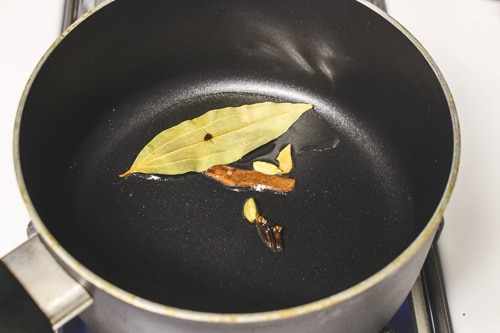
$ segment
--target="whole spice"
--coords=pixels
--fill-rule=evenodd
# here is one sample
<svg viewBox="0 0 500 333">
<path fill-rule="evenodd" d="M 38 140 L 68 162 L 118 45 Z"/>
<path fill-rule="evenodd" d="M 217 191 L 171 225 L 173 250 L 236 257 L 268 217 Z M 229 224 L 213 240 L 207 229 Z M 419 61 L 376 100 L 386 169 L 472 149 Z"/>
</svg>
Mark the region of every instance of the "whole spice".
<svg viewBox="0 0 500 333">
<path fill-rule="evenodd" d="M 286 174 L 290 173 L 293 167 L 293 164 L 291 152 L 291 144 L 288 144 L 286 147 L 281 150 L 277 158 L 277 160 L 279 164 L 279 169 L 281 170 L 281 174 Z"/>
<path fill-rule="evenodd" d="M 281 235 L 282 227 L 274 224 L 266 219 L 262 216 L 259 216 L 255 222 L 258 231 L 260 236 L 263 241 L 269 248 L 275 252 L 279 252 L 283 251 L 283 241 Z"/>
<path fill-rule="evenodd" d="M 254 223 L 256 219 L 257 219 L 259 215 L 259 211 L 254 199 L 254 198 L 250 197 L 252 198 L 247 199 L 244 204 L 243 213 L 244 217 L 251 223 Z"/>
<path fill-rule="evenodd" d="M 281 171 L 279 167 L 271 163 L 263 161 L 254 161 L 252 165 L 254 170 L 268 175 L 277 175 L 281 173 Z"/>
<path fill-rule="evenodd" d="M 289 192 L 293 190 L 295 185 L 295 179 L 263 174 L 263 173 L 253 170 L 242 169 L 224 165 L 217 165 L 206 170 L 205 174 L 210 177 L 230 187 L 250 187 L 259 190 L 272 190 L 280 192 Z"/>
<path fill-rule="evenodd" d="M 277 166 L 271 163 L 263 161 L 253 161 L 253 169 L 262 173 L 270 175 L 281 175 L 290 173 L 293 167 L 293 163 L 291 153 L 291 144 L 289 144 L 281 150 L 276 160 L 278 161 L 279 165 Z"/>
<path fill-rule="evenodd" d="M 261 238 L 266 245 L 268 247 L 275 252 L 280 252 L 284 249 L 282 236 L 281 235 L 282 227 L 274 224 L 259 214 L 259 210 L 253 198 L 250 198 L 245 201 L 243 210 L 243 214 L 246 219 L 251 223 L 255 223 L 258 233 Z"/>
</svg>

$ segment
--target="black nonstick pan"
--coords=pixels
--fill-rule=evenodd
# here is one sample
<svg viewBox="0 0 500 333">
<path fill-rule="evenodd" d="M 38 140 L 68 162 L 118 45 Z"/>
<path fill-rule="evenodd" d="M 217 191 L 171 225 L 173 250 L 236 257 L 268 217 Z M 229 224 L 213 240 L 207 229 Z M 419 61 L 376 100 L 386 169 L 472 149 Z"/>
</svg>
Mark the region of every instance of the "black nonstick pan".
<svg viewBox="0 0 500 333">
<path fill-rule="evenodd" d="M 459 151 L 458 123 L 450 93 L 436 66 L 417 41 L 392 19 L 368 3 L 353 1 L 146 1 L 120 0 L 106 4 L 67 31 L 40 63 L 26 89 L 16 123 L 16 161 L 20 185 L 39 235 L 35 237 L 91 297 L 81 316 L 95 332 L 212 331 L 275 331 L 377 332 L 396 311 L 415 280 L 438 227 L 456 177 Z M 229 188 L 198 172 L 172 176 L 131 175 L 120 179 L 143 146 L 162 130 L 216 108 L 254 103 L 263 101 L 312 103 L 314 110 L 306 113 L 282 136 L 232 164 L 247 169 L 256 158 L 271 160 L 285 144 L 292 143 L 296 188 L 290 193 Z M 265 246 L 253 226 L 242 217 L 242 206 L 248 197 L 254 197 L 266 218 L 283 227 L 284 251 L 276 253 Z M 12 260 L 4 260 L 9 271 L 17 276 Z"/>
</svg>

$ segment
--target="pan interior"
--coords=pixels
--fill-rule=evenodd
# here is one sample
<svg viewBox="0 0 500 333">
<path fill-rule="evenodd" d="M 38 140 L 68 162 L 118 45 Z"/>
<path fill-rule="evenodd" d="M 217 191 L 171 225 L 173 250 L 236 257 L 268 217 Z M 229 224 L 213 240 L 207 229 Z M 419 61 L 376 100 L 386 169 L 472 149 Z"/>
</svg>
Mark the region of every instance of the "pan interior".
<svg viewBox="0 0 500 333">
<path fill-rule="evenodd" d="M 86 138 L 71 165 L 62 199 L 62 217 L 69 232 L 58 235 L 64 246 L 89 268 L 107 280 L 135 294 L 157 302 L 191 310 L 218 312 L 252 312 L 280 309 L 307 303 L 343 290 L 375 273 L 398 255 L 415 236 L 415 218 L 408 184 L 396 161 L 379 147 L 385 147 L 377 139 L 368 137 L 368 129 L 352 127 L 342 115 L 342 109 L 311 96 L 304 102 L 314 102 L 314 113 L 306 113 L 283 137 L 263 147 L 235 164 L 249 169 L 254 158 L 273 158 L 276 150 L 290 142 L 294 148 L 294 169 L 291 175 L 297 182 L 296 189 L 288 194 L 247 190 L 236 191 L 217 183 L 200 173 L 163 177 L 155 180 L 134 176 L 125 179 L 117 177 L 128 167 L 139 150 L 159 131 L 174 124 L 177 119 L 190 119 L 212 108 L 270 100 L 281 101 L 282 97 L 236 92 L 203 94 L 184 100 L 156 113 L 139 109 L 151 107 L 151 97 L 142 95 L 110 110 Z M 274 253 L 264 246 L 254 226 L 242 217 L 243 202 L 250 197 L 255 198 L 264 216 L 276 224 L 283 226 L 284 253 Z M 150 114 L 150 118 L 131 122 L 135 114 Z"/>
</svg>

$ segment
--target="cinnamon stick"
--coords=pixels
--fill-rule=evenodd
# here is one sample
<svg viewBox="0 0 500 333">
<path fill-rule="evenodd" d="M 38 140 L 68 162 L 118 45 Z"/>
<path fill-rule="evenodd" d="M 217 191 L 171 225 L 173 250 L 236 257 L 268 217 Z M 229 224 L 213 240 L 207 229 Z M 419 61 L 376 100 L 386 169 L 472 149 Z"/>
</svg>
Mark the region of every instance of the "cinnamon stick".
<svg viewBox="0 0 500 333">
<path fill-rule="evenodd" d="M 273 175 L 269 175 L 253 170 L 249 170 L 237 168 L 225 165 L 217 165 L 206 170 L 205 174 L 210 177 L 230 187 L 250 187 L 258 189 L 273 190 L 281 192 L 289 192 L 293 190 L 295 183 L 295 179 L 282 177 Z"/>
</svg>

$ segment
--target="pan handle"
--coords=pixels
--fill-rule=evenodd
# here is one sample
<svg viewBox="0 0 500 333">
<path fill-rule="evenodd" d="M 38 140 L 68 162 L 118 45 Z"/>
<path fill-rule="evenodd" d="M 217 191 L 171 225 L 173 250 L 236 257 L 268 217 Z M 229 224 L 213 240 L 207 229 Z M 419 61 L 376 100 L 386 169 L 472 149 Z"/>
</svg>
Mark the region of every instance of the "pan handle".
<svg viewBox="0 0 500 333">
<path fill-rule="evenodd" d="M 92 298 L 85 288 L 75 280 L 61 267 L 36 234 L 19 247 L 2 258 L 0 262 L 0 332 L 53 332 L 91 305 L 93 302 Z"/>
<path fill-rule="evenodd" d="M 0 331 L 5 332 L 52 332 L 52 327 L 49 321 L 29 295 L 3 262 L 0 262 L 0 315 Z"/>
</svg>

